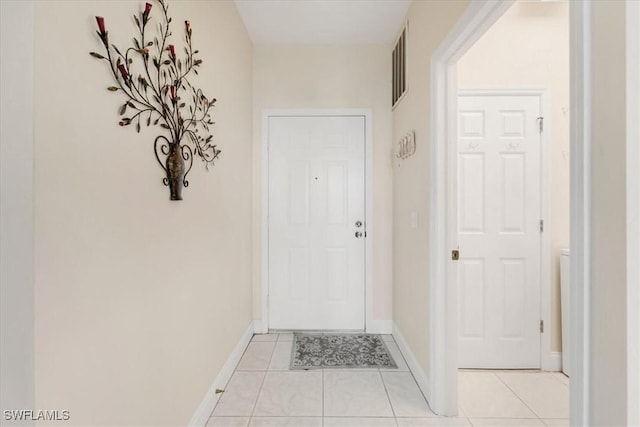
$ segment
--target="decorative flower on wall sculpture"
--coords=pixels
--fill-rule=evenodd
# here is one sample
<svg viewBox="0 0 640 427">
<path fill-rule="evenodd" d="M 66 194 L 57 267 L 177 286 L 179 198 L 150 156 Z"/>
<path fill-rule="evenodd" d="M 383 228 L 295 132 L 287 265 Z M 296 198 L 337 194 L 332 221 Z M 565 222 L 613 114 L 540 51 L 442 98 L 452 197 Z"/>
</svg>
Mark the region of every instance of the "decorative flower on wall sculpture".
<svg viewBox="0 0 640 427">
<path fill-rule="evenodd" d="M 163 12 L 160 21 L 155 27 L 157 36 L 149 35 L 152 5 L 147 2 L 143 11 L 133 16 L 138 33 L 133 39 L 133 46 L 123 51 L 110 43 L 104 17 L 96 17 L 98 28 L 97 33 L 105 48 L 106 56 L 95 52 L 89 54 L 107 63 L 117 85 L 108 87 L 109 91 L 122 93 L 126 100 L 119 110 L 121 127 L 134 124 L 138 133 L 142 126 L 160 125 L 168 134 L 155 137 L 154 148 L 156 157 L 166 175 L 162 182 L 170 187 L 171 200 L 181 200 L 182 187 L 188 187 L 187 175 L 191 169 L 194 155 L 199 156 L 207 168 L 222 153 L 213 143 L 209 128 L 213 123 L 210 112 L 217 99 L 209 100 L 200 89 L 193 86 L 187 78 L 192 72 L 197 75 L 203 60 L 195 58 L 199 51 L 192 48 L 192 31 L 189 21 L 185 21 L 185 58 L 179 58 L 174 45 L 167 42 L 171 35 L 170 25 L 172 20 L 168 15 L 168 6 L 164 0 L 156 0 Z"/>
</svg>

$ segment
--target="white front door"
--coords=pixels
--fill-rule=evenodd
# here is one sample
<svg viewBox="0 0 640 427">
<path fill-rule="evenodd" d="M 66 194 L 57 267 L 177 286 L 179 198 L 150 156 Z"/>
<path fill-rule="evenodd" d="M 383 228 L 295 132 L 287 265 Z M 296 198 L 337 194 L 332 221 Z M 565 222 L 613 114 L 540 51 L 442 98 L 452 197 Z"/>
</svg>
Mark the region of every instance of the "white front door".
<svg viewBox="0 0 640 427">
<path fill-rule="evenodd" d="M 365 129 L 365 117 L 306 116 L 302 117 L 269 117 L 269 297 L 269 329 L 365 329 L 365 244 L 364 240 L 365 196 L 365 171 L 364 167 Z"/>
<path fill-rule="evenodd" d="M 539 95 L 522 96 L 494 95 L 460 95 L 458 123 L 458 237 L 460 256 L 458 273 L 459 297 L 459 368 L 540 368 L 540 261 L 541 237 L 540 132 L 538 118 L 541 114 L 541 100 Z"/>
</svg>

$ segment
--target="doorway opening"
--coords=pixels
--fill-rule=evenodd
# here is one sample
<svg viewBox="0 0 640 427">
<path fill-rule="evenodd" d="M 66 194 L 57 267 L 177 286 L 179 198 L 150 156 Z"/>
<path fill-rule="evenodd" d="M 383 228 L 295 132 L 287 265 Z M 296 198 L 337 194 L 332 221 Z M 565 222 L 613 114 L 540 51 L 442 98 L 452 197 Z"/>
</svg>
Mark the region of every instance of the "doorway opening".
<svg viewBox="0 0 640 427">
<path fill-rule="evenodd" d="M 364 117 L 308 116 L 269 117 L 269 327 L 278 330 L 364 330 L 365 297 L 364 234 L 365 181 L 364 172 Z"/>
<path fill-rule="evenodd" d="M 458 100 L 456 163 L 457 198 L 456 245 L 460 247 L 457 283 L 460 316 L 458 321 L 459 407 L 469 417 L 532 417 L 542 419 L 569 419 L 569 380 L 560 370 L 568 371 L 569 363 L 563 364 L 562 351 L 568 349 L 568 337 L 562 335 L 560 260 L 562 250 L 569 247 L 569 6 L 567 2 L 528 2 L 516 1 L 457 62 Z M 503 408 L 491 407 L 489 397 L 480 390 L 491 388 L 510 404 Z"/>
<path fill-rule="evenodd" d="M 534 369 L 559 370 L 543 360 L 549 350 L 542 345 L 545 322 L 548 329 L 553 326 L 543 308 L 549 306 L 549 291 L 548 263 L 544 263 L 549 257 L 549 221 L 545 212 L 550 194 L 542 179 L 548 172 L 549 111 L 547 90 L 503 89 L 460 90 L 458 99 L 457 183 L 457 243 L 460 259 L 457 279 L 459 299 L 459 367 L 471 369 Z M 458 75 L 463 77 L 468 66 L 464 56 L 458 67 Z M 568 195 L 568 175 L 565 188 Z M 565 213 L 568 218 L 568 205 Z"/>
<path fill-rule="evenodd" d="M 459 155 L 456 145 L 459 141 L 458 102 L 459 88 L 508 89 L 537 87 L 549 90 L 548 85 L 534 82 L 524 83 L 504 77 L 498 82 L 471 82 L 462 87 L 459 83 L 461 75 L 457 65 L 471 48 L 485 36 L 491 37 L 492 27 L 512 7 L 507 16 L 517 11 L 518 3 L 504 1 L 500 2 L 479 2 L 470 6 L 465 15 L 432 58 L 432 106 L 433 140 L 431 162 L 432 178 L 431 211 L 431 296 L 430 302 L 431 330 L 430 342 L 432 347 L 431 372 L 432 407 L 438 414 L 453 415 L 458 414 L 458 371 L 461 292 L 458 288 L 458 279 L 463 273 L 459 262 L 452 261 L 452 250 L 459 250 L 459 258 L 464 260 L 464 247 L 458 247 L 460 214 L 459 184 Z M 584 100 L 588 93 L 585 82 L 588 76 L 583 71 L 586 65 L 582 60 L 586 48 L 583 33 L 588 25 L 583 6 L 554 1 L 550 7 L 564 7 L 567 21 L 570 13 L 572 22 L 571 49 L 573 67 L 571 73 L 572 86 L 570 98 L 563 113 L 567 131 L 571 127 L 571 151 L 563 150 L 568 164 L 569 155 L 573 161 L 563 172 L 566 179 L 571 175 L 571 219 L 572 275 L 571 280 L 572 318 L 584 318 L 588 296 L 582 292 L 574 292 L 576 282 L 586 283 L 585 262 L 589 260 L 586 249 L 589 239 L 587 219 L 588 205 L 584 190 L 589 185 L 585 178 L 588 162 L 585 156 L 589 143 L 578 131 L 589 122 L 584 112 Z M 548 262 L 550 267 L 546 275 L 543 268 L 537 270 L 546 277 L 540 281 L 540 297 L 546 291 L 550 300 L 554 297 L 557 302 L 540 306 L 540 321 L 533 326 L 545 328 L 548 335 L 540 340 L 539 368 L 559 371 L 561 367 L 557 330 L 552 342 L 548 327 L 559 324 L 558 296 L 549 285 L 553 271 L 555 276 L 559 275 L 557 267 L 552 265 L 553 250 L 550 257 L 540 254 L 540 263 Z M 581 391 L 584 387 L 584 354 L 572 358 L 579 363 L 573 363 L 571 393 L 572 418 L 579 420 L 587 398 Z M 571 333 L 574 348 L 583 348 L 583 336 L 589 325 L 581 324 Z M 516 272 L 515 277 L 526 277 L 520 264 L 508 260 L 501 273 Z M 545 47 L 538 44 L 546 38 L 539 35 L 528 43 L 535 53 L 543 51 Z M 503 318 L 517 319 L 512 303 Z M 517 49 L 517 37 L 506 36 L 506 43 Z M 547 61 L 536 64 L 541 68 L 553 69 L 554 64 Z M 539 220 L 551 220 L 543 205 Z M 569 29 L 565 27 L 567 44 L 565 58 L 569 55 Z M 554 185 L 541 174 L 542 186 Z M 545 120 L 551 130 L 559 120 Z M 486 66 L 497 65 L 485 56 Z M 498 69 L 494 76 L 501 76 L 502 70 Z M 494 41 L 493 45 L 499 50 L 501 46 Z M 542 224 L 547 231 L 550 222 Z M 502 125 L 507 126 L 508 121 L 503 118 Z M 575 106 L 569 113 L 568 104 Z M 567 191 L 562 197 L 569 199 Z M 550 105 L 555 102 L 552 94 Z M 499 215 L 505 216 L 504 208 Z"/>
<path fill-rule="evenodd" d="M 372 228 L 371 189 L 371 111 L 350 109 L 320 110 L 299 109 L 295 110 L 265 110 L 263 114 L 262 179 L 262 318 L 258 330 L 265 333 L 271 330 L 359 330 L 372 331 L 372 282 L 371 239 L 366 239 L 366 230 Z"/>
</svg>

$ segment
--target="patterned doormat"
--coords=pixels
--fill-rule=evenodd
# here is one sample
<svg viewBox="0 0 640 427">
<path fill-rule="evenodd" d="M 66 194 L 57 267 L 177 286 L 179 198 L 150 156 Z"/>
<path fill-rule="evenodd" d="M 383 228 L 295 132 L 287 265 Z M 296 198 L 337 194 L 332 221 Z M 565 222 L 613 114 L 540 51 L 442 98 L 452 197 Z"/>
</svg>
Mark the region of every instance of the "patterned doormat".
<svg viewBox="0 0 640 427">
<path fill-rule="evenodd" d="M 295 333 L 290 368 L 294 370 L 303 370 L 325 368 L 397 368 L 397 367 L 384 342 L 379 335 L 365 334 L 311 334 Z"/>
</svg>

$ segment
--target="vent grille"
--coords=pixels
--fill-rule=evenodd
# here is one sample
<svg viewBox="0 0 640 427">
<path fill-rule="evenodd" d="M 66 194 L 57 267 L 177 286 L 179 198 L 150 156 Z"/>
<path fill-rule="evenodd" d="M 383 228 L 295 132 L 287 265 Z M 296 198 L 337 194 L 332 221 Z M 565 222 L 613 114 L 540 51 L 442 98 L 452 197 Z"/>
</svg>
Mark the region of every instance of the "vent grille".
<svg viewBox="0 0 640 427">
<path fill-rule="evenodd" d="M 406 32 L 407 26 L 405 25 L 397 41 L 392 53 L 392 61 L 393 65 L 392 78 L 392 107 L 395 107 L 405 93 L 406 91 Z"/>
</svg>

